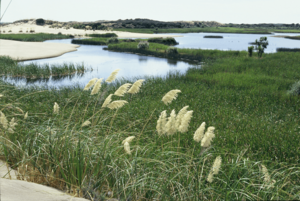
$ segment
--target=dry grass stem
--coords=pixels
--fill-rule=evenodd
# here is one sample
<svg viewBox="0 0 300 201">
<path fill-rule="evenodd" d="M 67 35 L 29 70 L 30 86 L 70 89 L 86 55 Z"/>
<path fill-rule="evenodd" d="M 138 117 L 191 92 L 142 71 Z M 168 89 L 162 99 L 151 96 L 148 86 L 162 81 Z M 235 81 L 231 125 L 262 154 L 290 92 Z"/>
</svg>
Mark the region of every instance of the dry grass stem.
<svg viewBox="0 0 300 201">
<path fill-rule="evenodd" d="M 91 95 L 97 94 L 100 90 L 101 86 L 101 81 L 102 83 L 103 78 L 100 79 L 99 78 L 94 86 L 93 90 L 91 91 Z"/>
<path fill-rule="evenodd" d="M 124 84 L 117 89 L 117 91 L 115 91 L 114 95 L 119 96 L 124 96 L 124 95 L 128 90 L 128 88 L 133 84 L 127 83 L 125 84 Z"/>
<path fill-rule="evenodd" d="M 162 100 L 166 105 L 171 103 L 172 101 L 173 100 L 177 98 L 179 92 L 180 93 L 181 91 L 177 89 L 174 90 L 172 90 L 167 93 L 162 99 Z"/>
<path fill-rule="evenodd" d="M 183 116 L 187 113 L 187 108 L 190 106 L 186 106 L 184 107 L 179 111 L 177 116 L 176 117 L 176 129 L 179 130 L 179 126 L 180 127 Z"/>
<path fill-rule="evenodd" d="M 138 80 L 131 86 L 131 87 L 128 91 L 128 93 L 133 94 L 134 94 L 138 93 L 142 84 L 143 81 L 144 83 L 144 80 L 142 79 Z"/>
<path fill-rule="evenodd" d="M 167 119 L 166 121 L 167 115 L 166 110 L 164 110 L 159 117 L 159 120 L 158 118 L 156 129 L 159 135 L 161 135 L 165 134 L 166 129 L 165 129 L 167 121 Z"/>
<path fill-rule="evenodd" d="M 176 133 L 176 129 L 175 125 L 176 121 L 176 114 L 174 108 L 171 113 L 169 118 L 168 119 L 168 123 L 167 121 L 165 128 L 166 126 L 166 132 L 168 135 L 172 135 Z"/>
<path fill-rule="evenodd" d="M 200 142 L 204 136 L 205 128 L 206 124 L 204 121 L 200 126 L 195 132 L 194 134 L 194 138 L 193 138 L 196 142 Z"/>
<path fill-rule="evenodd" d="M 117 109 L 122 107 L 127 103 L 129 103 L 127 101 L 123 100 L 119 100 L 111 102 L 109 105 L 106 106 L 110 109 Z"/>
<path fill-rule="evenodd" d="M 116 76 L 120 69 L 116 69 L 116 70 L 112 72 L 110 76 L 106 79 L 106 82 L 110 83 L 114 81 L 116 77 Z"/>
<path fill-rule="evenodd" d="M 126 153 L 130 155 L 131 153 L 130 146 L 128 142 L 125 142 L 124 145 L 124 149 Z"/>
<path fill-rule="evenodd" d="M 188 131 L 189 124 L 192 117 L 193 111 L 188 111 L 183 117 L 181 123 L 180 127 L 179 125 L 179 129 L 178 131 L 182 133 L 184 133 Z"/>
<path fill-rule="evenodd" d="M 90 80 L 83 90 L 89 90 L 91 86 L 92 87 L 93 86 L 98 79 L 99 78 L 94 78 Z"/>
<path fill-rule="evenodd" d="M 111 103 L 112 98 L 111 98 L 113 94 L 110 94 L 105 100 L 102 106 L 102 108 L 104 107 L 108 107 L 106 106 Z"/>
<path fill-rule="evenodd" d="M 58 114 L 59 112 L 59 106 L 55 101 L 53 111 L 54 114 Z"/>
<path fill-rule="evenodd" d="M 130 143 L 135 137 L 136 136 L 129 136 L 131 137 L 127 137 L 124 141 L 123 139 L 122 144 L 126 144 L 124 143 L 126 142 Z"/>
</svg>

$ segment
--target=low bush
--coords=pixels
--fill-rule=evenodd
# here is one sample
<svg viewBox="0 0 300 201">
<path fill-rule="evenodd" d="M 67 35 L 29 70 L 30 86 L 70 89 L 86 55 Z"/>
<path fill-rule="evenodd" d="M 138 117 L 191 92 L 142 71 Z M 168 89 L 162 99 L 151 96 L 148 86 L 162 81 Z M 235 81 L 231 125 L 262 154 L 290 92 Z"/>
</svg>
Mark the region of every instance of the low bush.
<svg viewBox="0 0 300 201">
<path fill-rule="evenodd" d="M 106 38 L 111 37 L 118 37 L 118 35 L 114 33 L 107 33 L 103 34 L 89 34 L 86 36 L 93 37 L 108 37 Z"/>
<path fill-rule="evenodd" d="M 107 42 L 108 43 L 118 43 L 119 41 L 117 37 L 112 37 L 108 39 Z"/>
<path fill-rule="evenodd" d="M 169 47 L 166 51 L 167 54 L 178 54 L 178 51 L 176 47 Z"/>
<path fill-rule="evenodd" d="M 152 38 L 148 39 L 148 42 L 152 42 L 157 43 L 169 45 L 175 45 L 180 44 L 173 38 L 170 37 L 166 38 Z"/>
<path fill-rule="evenodd" d="M 138 49 L 148 49 L 149 47 L 149 43 L 146 41 L 142 41 L 138 43 L 137 48 Z"/>
<path fill-rule="evenodd" d="M 254 46 L 250 46 L 249 48 L 248 46 L 248 53 L 249 57 L 252 57 Z"/>
<path fill-rule="evenodd" d="M 40 18 L 36 20 L 36 24 L 39 25 L 44 25 L 45 24 L 45 20 L 41 18 Z"/>
</svg>

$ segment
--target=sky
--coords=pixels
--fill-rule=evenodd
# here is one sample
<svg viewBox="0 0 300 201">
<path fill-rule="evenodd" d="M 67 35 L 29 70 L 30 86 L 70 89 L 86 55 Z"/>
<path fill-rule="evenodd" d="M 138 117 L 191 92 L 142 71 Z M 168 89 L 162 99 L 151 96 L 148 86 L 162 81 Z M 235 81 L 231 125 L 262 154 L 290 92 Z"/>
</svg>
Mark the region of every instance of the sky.
<svg viewBox="0 0 300 201">
<path fill-rule="evenodd" d="M 68 21 L 86 21 L 109 20 L 144 18 L 155 20 L 164 21 L 216 21 L 222 23 L 243 23 L 247 24 L 262 23 L 300 23 L 300 0 L 147 0 L 149 1 L 141 0 L 47 0 L 12 0 L 1 22 L 12 22 L 17 20 L 35 18 L 40 18 L 65 22 Z M 1 0 L 1 15 L 3 14 L 8 5 L 11 0 Z"/>
</svg>

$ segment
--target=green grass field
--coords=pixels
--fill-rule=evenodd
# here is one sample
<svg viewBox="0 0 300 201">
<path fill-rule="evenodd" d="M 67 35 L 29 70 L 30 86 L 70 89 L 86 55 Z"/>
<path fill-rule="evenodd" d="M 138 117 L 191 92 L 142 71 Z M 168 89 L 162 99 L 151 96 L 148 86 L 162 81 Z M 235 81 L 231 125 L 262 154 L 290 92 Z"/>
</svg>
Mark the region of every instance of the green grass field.
<svg viewBox="0 0 300 201">
<path fill-rule="evenodd" d="M 203 57 L 206 65 L 191 67 L 185 75 L 170 74 L 163 78 L 146 78 L 138 94 L 125 94 L 124 97 L 112 96 L 113 100 L 125 100 L 129 102 L 116 111 L 101 107 L 105 99 L 127 81 L 132 83 L 136 80 L 119 80 L 111 84 L 103 83 L 98 94 L 90 95 L 91 91 L 83 91 L 80 87 L 54 89 L 30 88 L 20 88 L 2 82 L 0 86 L 1 90 L 1 156 L 14 168 L 19 168 L 20 179 L 41 183 L 74 193 L 78 190 L 79 196 L 101 200 L 110 197 L 122 199 L 143 200 L 218 200 L 222 199 L 231 200 L 299 200 L 300 178 L 299 174 L 300 108 L 300 97 L 286 94 L 293 84 L 300 80 L 299 53 L 283 53 L 264 54 L 262 58 L 255 56 L 249 58 L 245 51 L 240 53 L 203 50 L 197 50 Z M 193 112 L 187 133 L 177 132 L 173 135 L 158 135 L 156 128 L 158 118 L 162 111 L 166 110 L 168 117 L 174 108 L 177 115 L 179 110 L 188 105 Z M 193 135 L 202 122 L 215 127 L 215 137 L 208 149 L 203 149 L 200 143 L 193 140 Z M 217 155 L 222 157 L 220 172 L 214 175 L 214 179 L 211 183 L 206 180 Z M 182 90 L 177 99 L 167 106 L 161 100 L 166 93 L 174 89 Z M 129 136 L 136 136 L 130 143 L 131 155 L 125 153 L 122 141 Z M 53 106 L 56 101 L 60 108 L 57 114 L 53 113 Z M 160 44 L 155 44 L 155 48 L 166 48 Z M 92 123 L 87 126 L 81 125 L 88 120 Z"/>
</svg>

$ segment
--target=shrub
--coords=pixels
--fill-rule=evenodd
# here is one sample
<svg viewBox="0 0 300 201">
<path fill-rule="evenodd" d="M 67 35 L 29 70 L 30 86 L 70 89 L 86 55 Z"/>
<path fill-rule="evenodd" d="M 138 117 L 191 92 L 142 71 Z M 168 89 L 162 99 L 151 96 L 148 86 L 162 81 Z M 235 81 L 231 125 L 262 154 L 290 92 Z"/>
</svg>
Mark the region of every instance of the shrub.
<svg viewBox="0 0 300 201">
<path fill-rule="evenodd" d="M 45 20 L 41 18 L 40 18 L 36 20 L 36 24 L 39 25 L 44 25 L 45 24 Z"/>
<path fill-rule="evenodd" d="M 87 36 L 92 37 L 118 37 L 118 35 L 114 33 L 106 33 L 104 34 L 87 34 Z"/>
<path fill-rule="evenodd" d="M 119 41 L 117 37 L 112 37 L 108 39 L 107 42 L 108 43 L 118 43 Z"/>
<path fill-rule="evenodd" d="M 138 49 L 148 49 L 149 47 L 149 43 L 146 41 L 142 41 L 138 43 L 137 48 Z"/>
<path fill-rule="evenodd" d="M 248 53 L 249 57 L 252 57 L 254 46 L 250 46 L 249 48 L 248 46 Z"/>
<path fill-rule="evenodd" d="M 258 52 L 258 56 L 261 57 L 262 57 L 263 52 L 264 54 L 264 49 L 267 48 L 268 43 L 267 38 L 268 37 L 260 37 L 260 40 L 258 41 L 256 40 L 254 44 L 256 45 L 255 48 L 255 50 L 259 51 Z"/>
<path fill-rule="evenodd" d="M 178 51 L 176 47 L 169 47 L 166 51 L 167 54 L 178 54 Z"/>
<path fill-rule="evenodd" d="M 288 94 L 293 95 L 300 95 L 300 81 L 297 82 L 292 85 L 290 92 L 289 90 L 288 93 Z"/>
<path fill-rule="evenodd" d="M 152 42 L 157 43 L 169 45 L 176 45 L 179 43 L 173 38 L 170 37 L 166 38 L 152 38 L 148 39 L 148 42 Z"/>
</svg>

